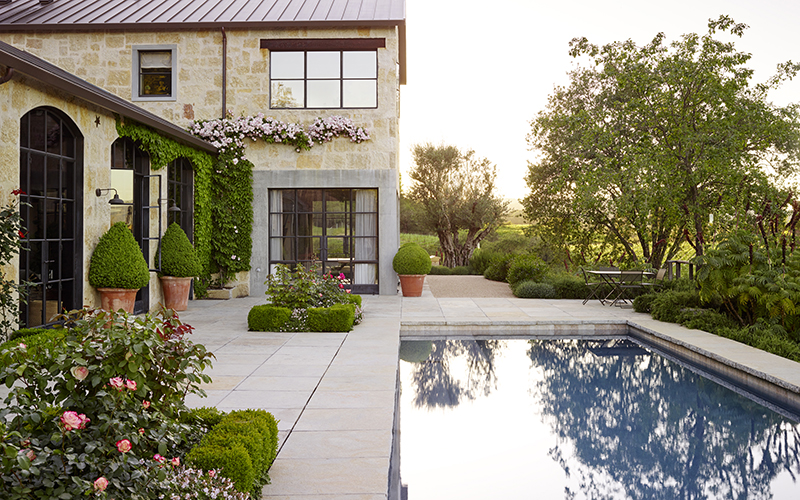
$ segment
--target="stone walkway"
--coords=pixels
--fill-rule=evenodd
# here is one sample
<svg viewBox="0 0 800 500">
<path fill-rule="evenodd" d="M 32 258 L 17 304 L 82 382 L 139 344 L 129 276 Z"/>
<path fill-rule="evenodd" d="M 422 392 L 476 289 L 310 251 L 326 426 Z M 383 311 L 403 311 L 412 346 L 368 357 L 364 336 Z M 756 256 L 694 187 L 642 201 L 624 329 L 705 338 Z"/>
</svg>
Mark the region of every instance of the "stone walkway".
<svg viewBox="0 0 800 500">
<path fill-rule="evenodd" d="M 225 411 L 242 408 L 264 408 L 279 418 L 280 450 L 270 472 L 273 483 L 264 487 L 263 498 L 274 500 L 375 500 L 387 498 L 397 380 L 399 337 L 486 335 L 557 335 L 590 336 L 623 333 L 631 325 L 706 355 L 732 359 L 736 366 L 768 377 L 800 393 L 800 368 L 798 364 L 716 336 L 652 320 L 649 315 L 591 302 L 583 306 L 580 300 L 539 300 L 489 297 L 435 298 L 427 284 L 420 299 L 395 296 L 364 296 L 365 321 L 348 333 L 260 333 L 247 331 L 246 318 L 251 306 L 266 302 L 263 297 L 216 301 L 192 301 L 180 319 L 196 328 L 191 340 L 202 343 L 216 355 L 206 399 L 189 398 L 189 406 L 215 406 Z M 455 281 L 448 285 L 459 287 Z"/>
</svg>

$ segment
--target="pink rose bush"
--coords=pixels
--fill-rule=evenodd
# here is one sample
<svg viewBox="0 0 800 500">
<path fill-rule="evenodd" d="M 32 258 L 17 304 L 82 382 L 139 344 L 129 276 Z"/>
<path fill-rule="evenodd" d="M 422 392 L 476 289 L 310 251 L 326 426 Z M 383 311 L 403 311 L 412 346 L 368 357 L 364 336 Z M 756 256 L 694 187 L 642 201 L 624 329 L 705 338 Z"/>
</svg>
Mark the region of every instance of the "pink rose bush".
<svg viewBox="0 0 800 500">
<path fill-rule="evenodd" d="M 0 497 L 4 500 L 27 500 L 31 498 L 67 498 L 93 498 L 97 497 L 133 500 L 151 500 L 169 490 L 164 474 L 178 467 L 185 455 L 208 429 L 183 423 L 180 418 L 187 410 L 184 400 L 186 394 L 203 394 L 200 384 L 211 380 L 203 371 L 210 364 L 211 354 L 188 339 L 191 329 L 181 323 L 174 313 L 134 318 L 115 312 L 83 310 L 71 312 L 64 329 L 64 335 L 50 345 L 36 348 L 48 356 L 31 356 L 17 348 L 0 351 L 0 376 L 12 387 L 3 404 L 6 418 L 0 420 L 0 438 L 6 457 L 15 452 L 17 458 L 5 469 L 0 469 Z M 161 470 L 149 458 L 167 451 L 170 459 Z M 206 483 L 196 482 L 187 487 L 187 491 Z M 14 490 L 3 486 L 14 485 Z"/>
</svg>

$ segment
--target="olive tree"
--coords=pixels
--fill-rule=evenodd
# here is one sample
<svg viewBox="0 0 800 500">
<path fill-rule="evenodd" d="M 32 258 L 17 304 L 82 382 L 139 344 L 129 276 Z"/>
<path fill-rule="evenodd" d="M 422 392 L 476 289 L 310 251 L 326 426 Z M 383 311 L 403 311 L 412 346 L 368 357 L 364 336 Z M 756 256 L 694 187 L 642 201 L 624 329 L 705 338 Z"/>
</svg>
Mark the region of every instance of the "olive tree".
<svg viewBox="0 0 800 500">
<path fill-rule="evenodd" d="M 777 74 L 766 83 L 752 84 L 753 72 L 746 65 L 752 55 L 736 51 L 733 43 L 716 40 L 717 31 L 741 37 L 747 27 L 725 16 L 709 21 L 706 35 L 688 34 L 667 45 L 663 32 L 643 47 L 629 40 L 598 46 L 578 37 L 570 42 L 570 56 L 589 59 L 589 64 L 570 71 L 570 85 L 556 88 L 545 109 L 533 121 L 528 145 L 539 154 L 536 162 L 530 163 L 526 180 L 532 192 L 522 203 L 531 222 L 572 231 L 600 231 L 615 238 L 632 260 L 640 256 L 657 268 L 684 244 L 690 244 L 696 255 L 702 255 L 713 228 L 730 228 L 736 226 L 747 206 L 775 196 L 774 179 L 792 174 L 798 165 L 798 115 L 795 106 L 775 107 L 768 99 L 768 92 L 796 74 L 798 66 L 791 63 L 780 64 Z"/>
<path fill-rule="evenodd" d="M 442 264 L 450 267 L 468 265 L 473 252 L 484 238 L 500 225 L 508 211 L 508 203 L 495 193 L 496 167 L 487 159 L 477 157 L 473 151 L 462 151 L 457 147 L 449 145 L 435 146 L 429 143 L 414 146 L 412 150 L 415 164 L 409 174 L 412 184 L 408 197 L 421 205 L 420 224 L 438 236 L 443 257 Z"/>
</svg>

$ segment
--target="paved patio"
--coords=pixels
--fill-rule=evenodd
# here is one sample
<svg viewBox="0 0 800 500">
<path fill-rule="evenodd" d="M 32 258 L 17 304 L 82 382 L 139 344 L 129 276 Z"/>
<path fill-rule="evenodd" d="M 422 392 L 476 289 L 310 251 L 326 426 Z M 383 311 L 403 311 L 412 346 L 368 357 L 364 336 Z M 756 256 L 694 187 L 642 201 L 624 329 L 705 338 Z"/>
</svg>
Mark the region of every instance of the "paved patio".
<svg viewBox="0 0 800 500">
<path fill-rule="evenodd" d="M 594 301 L 583 306 L 580 300 L 537 300 L 493 297 L 435 298 L 427 285 L 421 298 L 403 298 L 399 296 L 364 296 L 365 321 L 348 333 L 260 333 L 247 331 L 246 317 L 251 306 L 266 302 L 262 296 L 226 301 L 193 301 L 180 319 L 196 328 L 192 340 L 206 345 L 216 356 L 206 399 L 190 398 L 189 406 L 215 406 L 225 411 L 242 408 L 264 408 L 279 418 L 280 449 L 270 472 L 272 483 L 263 489 L 263 498 L 274 500 L 375 500 L 387 498 L 400 337 L 484 335 L 603 335 L 623 331 L 629 324 L 711 356 L 728 358 L 737 366 L 761 374 L 800 393 L 800 365 L 720 337 L 653 320 L 648 315 L 635 313 L 630 309 L 603 306 Z"/>
</svg>

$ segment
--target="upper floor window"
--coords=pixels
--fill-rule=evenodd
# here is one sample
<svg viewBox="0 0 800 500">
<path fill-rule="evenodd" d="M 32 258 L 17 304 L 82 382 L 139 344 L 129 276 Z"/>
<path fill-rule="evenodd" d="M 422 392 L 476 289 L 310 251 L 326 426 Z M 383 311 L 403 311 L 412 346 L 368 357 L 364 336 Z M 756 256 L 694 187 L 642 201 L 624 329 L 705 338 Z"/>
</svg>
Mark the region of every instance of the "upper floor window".
<svg viewBox="0 0 800 500">
<path fill-rule="evenodd" d="M 133 67 L 132 101 L 172 101 L 177 99 L 176 85 L 177 65 L 177 45 L 157 45 L 155 46 L 134 46 L 132 51 Z"/>
<path fill-rule="evenodd" d="M 377 108 L 377 51 L 341 51 L 286 51 L 270 52 L 271 108 Z"/>
</svg>

